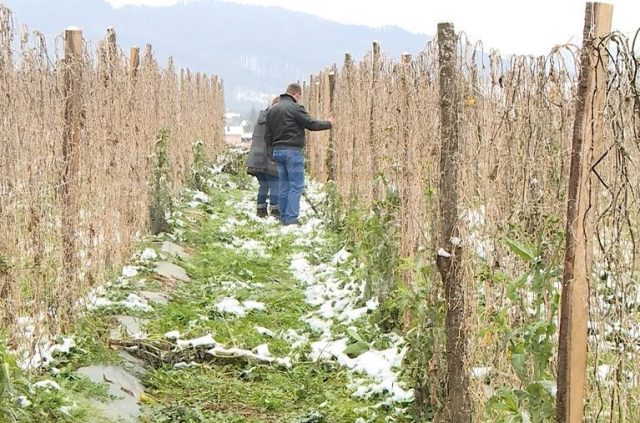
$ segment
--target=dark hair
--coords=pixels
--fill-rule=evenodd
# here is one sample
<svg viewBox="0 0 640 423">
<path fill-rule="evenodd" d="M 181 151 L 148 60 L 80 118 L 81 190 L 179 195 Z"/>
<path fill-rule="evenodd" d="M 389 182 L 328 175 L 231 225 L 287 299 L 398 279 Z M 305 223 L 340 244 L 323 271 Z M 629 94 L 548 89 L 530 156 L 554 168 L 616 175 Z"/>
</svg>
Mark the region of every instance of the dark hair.
<svg viewBox="0 0 640 423">
<path fill-rule="evenodd" d="M 300 94 L 302 93 L 302 89 L 299 83 L 292 83 L 287 86 L 286 93 L 289 94 L 293 95 L 294 94 Z"/>
</svg>

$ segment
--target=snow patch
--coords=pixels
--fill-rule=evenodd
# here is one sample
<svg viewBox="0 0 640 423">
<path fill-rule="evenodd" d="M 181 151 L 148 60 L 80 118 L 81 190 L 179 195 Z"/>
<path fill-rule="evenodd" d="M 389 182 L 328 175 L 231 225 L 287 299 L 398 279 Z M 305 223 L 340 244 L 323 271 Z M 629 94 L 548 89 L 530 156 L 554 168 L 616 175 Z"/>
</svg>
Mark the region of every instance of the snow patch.
<svg viewBox="0 0 640 423">
<path fill-rule="evenodd" d="M 195 201 L 202 203 L 208 203 L 210 200 L 209 196 L 203 192 L 199 191 L 196 191 L 193 196 L 192 199 Z"/>
<path fill-rule="evenodd" d="M 232 297 L 225 297 L 218 302 L 215 306 L 216 310 L 222 313 L 234 314 L 240 317 L 245 316 L 248 311 L 255 310 L 259 310 L 261 311 L 266 309 L 265 304 L 260 302 L 250 300 L 246 300 L 241 303 L 241 302 L 236 299 Z"/>
<path fill-rule="evenodd" d="M 62 344 L 56 344 L 50 347 L 49 352 L 52 356 L 56 354 L 69 354 L 72 348 L 74 348 L 76 345 L 73 337 L 63 337 Z"/>
<path fill-rule="evenodd" d="M 43 380 L 35 383 L 31 385 L 33 388 L 38 389 L 56 390 L 60 390 L 60 388 L 59 384 L 54 381 L 47 379 L 48 380 Z"/>
<path fill-rule="evenodd" d="M 275 337 L 276 335 L 272 330 L 259 326 L 254 327 L 259 334 L 271 337 Z"/>
<path fill-rule="evenodd" d="M 140 254 L 139 259 L 144 262 L 155 261 L 158 257 L 158 255 L 154 249 L 150 248 L 145 248 Z"/>
<path fill-rule="evenodd" d="M 138 275 L 138 268 L 135 266 L 124 266 L 122 269 L 122 276 L 126 278 L 132 278 Z"/>
</svg>

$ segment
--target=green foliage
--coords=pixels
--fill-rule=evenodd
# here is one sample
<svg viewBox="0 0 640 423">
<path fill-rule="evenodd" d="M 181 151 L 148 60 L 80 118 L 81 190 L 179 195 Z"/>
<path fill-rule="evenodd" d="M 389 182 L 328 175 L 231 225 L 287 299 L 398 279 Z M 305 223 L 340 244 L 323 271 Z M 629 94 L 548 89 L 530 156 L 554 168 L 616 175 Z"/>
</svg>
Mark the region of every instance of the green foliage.
<svg viewBox="0 0 640 423">
<path fill-rule="evenodd" d="M 169 232 L 169 224 L 166 217 L 171 213 L 172 203 L 171 196 L 172 174 L 170 160 L 168 150 L 170 132 L 165 128 L 160 130 L 155 142 L 155 161 L 152 174 L 150 210 L 149 208 L 152 234 L 158 234 L 164 232 Z"/>
<path fill-rule="evenodd" d="M 397 192 L 381 174 L 380 179 L 386 188 L 386 195 L 381 199 L 373 201 L 370 212 L 355 204 L 336 225 L 346 240 L 356 259 L 361 264 L 358 277 L 366 282 L 364 296 L 365 300 L 377 296 L 382 304 L 391 294 L 398 284 L 400 259 L 399 249 L 400 231 L 397 215 L 400 205 L 400 200 Z"/>
<path fill-rule="evenodd" d="M 330 230 L 338 231 L 342 228 L 344 216 L 344 210 L 345 206 L 339 194 L 336 182 L 330 181 L 325 185 L 326 203 L 322 210 L 325 223 Z"/>
<path fill-rule="evenodd" d="M 231 149 L 226 151 L 224 155 L 220 160 L 223 163 L 222 170 L 229 180 L 234 183 L 230 186 L 235 189 L 248 190 L 252 190 L 255 178 L 247 173 L 247 167 L 248 151 L 237 149 Z"/>
<path fill-rule="evenodd" d="M 413 414 L 417 421 L 430 422 L 438 411 L 442 409 L 446 383 L 444 378 L 446 365 L 443 347 L 445 340 L 444 326 L 445 318 L 445 303 L 442 297 L 438 295 L 437 286 L 440 282 L 439 276 L 431 266 L 423 264 L 412 264 L 416 275 L 415 287 L 410 289 L 404 287 L 396 291 L 396 296 L 386 303 L 397 303 L 397 309 L 410 316 L 409 329 L 404 337 L 409 349 L 403 363 L 403 372 L 414 384 L 416 400 L 413 406 Z M 405 268 L 411 265 L 407 263 Z"/>
<path fill-rule="evenodd" d="M 192 145 L 192 151 L 193 157 L 189 182 L 190 187 L 200 191 L 204 190 L 204 182 L 206 177 L 207 165 L 208 161 L 204 144 L 202 140 L 196 140 Z"/>
<path fill-rule="evenodd" d="M 344 353 L 350 357 L 356 357 L 370 349 L 370 346 L 355 329 L 351 327 L 347 329 L 347 333 L 351 340 L 344 352 Z"/>
<path fill-rule="evenodd" d="M 316 363 L 305 360 L 309 344 L 294 347 L 280 336 L 291 328 L 299 333 L 309 333 L 309 325 L 301 319 L 313 309 L 305 301 L 304 286 L 290 273 L 291 256 L 306 247 L 296 246 L 294 234 L 281 233 L 275 223 L 247 220 L 242 209 L 227 206 L 231 202 L 246 199 L 239 174 L 223 174 L 214 178 L 209 203 L 199 211 L 211 214 L 193 227 L 188 224 L 184 228 L 184 241 L 193 249 L 193 259 L 183 264 L 193 280 L 176 288 L 168 305 L 154 311 L 145 329 L 152 339 L 161 337 L 169 330 L 179 330 L 185 338 L 210 333 L 223 345 L 250 349 L 265 342 L 265 337 L 256 331 L 256 326 L 265 327 L 281 335 L 267 340 L 272 355 L 279 357 L 291 355 L 299 359 L 291 369 L 240 360 L 217 361 L 190 369 L 161 368 L 150 371 L 144 382 L 154 403 L 144 414 L 142 421 L 151 422 L 175 421 L 204 422 L 348 422 L 362 417 L 371 422 L 383 421 L 388 416 L 399 422 L 408 420 L 391 409 L 376 408 L 379 398 L 364 400 L 351 397 L 353 389 L 347 387 L 351 378 L 347 371 L 333 363 Z M 387 348 L 375 326 L 358 321 L 346 327 L 335 323 L 332 333 L 350 337 L 349 354 L 354 357 L 372 348 Z M 219 312 L 214 305 L 222 298 L 230 295 L 241 301 L 249 299 L 267 304 L 265 310 L 251 312 L 241 318 L 234 318 Z M 307 260 L 313 264 L 327 263 L 344 244 L 344 232 L 337 234 L 325 234 L 323 242 L 313 246 L 313 252 L 306 248 Z M 232 246 L 234 239 L 251 239 L 262 243 L 269 257 L 251 254 Z M 247 221 L 228 230 L 230 219 Z M 234 166 L 242 168 L 238 160 Z"/>
<path fill-rule="evenodd" d="M 555 385 L 552 358 L 556 343 L 554 339 L 557 329 L 555 322 L 559 304 L 559 293 L 554 285 L 561 275 L 561 268 L 553 256 L 545 258 L 544 252 L 548 245 L 545 241 L 536 245 L 528 241 L 518 240 L 506 240 L 507 246 L 528 268 L 522 275 L 512 280 L 503 274 L 495 279 L 506 282 L 506 292 L 509 302 L 503 308 L 493 315 L 490 326 L 485 328 L 484 332 L 490 331 L 498 337 L 501 348 L 507 351 L 511 366 L 520 383 L 518 387 L 502 387 L 489 400 L 486 405 L 486 414 L 495 422 L 542 422 L 553 421 L 555 414 Z M 515 325 L 507 318 L 515 306 L 519 311 L 517 315 L 525 317 Z"/>
<path fill-rule="evenodd" d="M 61 389 L 33 388 L 31 379 L 37 376 L 36 374 L 25 373 L 18 367 L 14 357 L 8 350 L 5 338 L 3 336 L 0 340 L 0 421 L 9 423 L 26 422 L 81 422 L 90 414 L 90 407 L 87 398 L 105 397 L 106 393 L 104 388 L 80 377 L 69 379 L 63 374 L 56 376 L 56 382 L 60 384 Z M 68 397 L 73 393 L 77 394 L 72 402 Z M 95 415 L 95 422 L 104 421 Z"/>
<path fill-rule="evenodd" d="M 8 352 L 6 339 L 3 334 L 0 338 L 0 421 L 5 422 L 14 422 L 29 421 L 31 412 L 20 405 L 19 397 L 29 398 L 29 382 L 19 368 L 13 355 Z"/>
</svg>

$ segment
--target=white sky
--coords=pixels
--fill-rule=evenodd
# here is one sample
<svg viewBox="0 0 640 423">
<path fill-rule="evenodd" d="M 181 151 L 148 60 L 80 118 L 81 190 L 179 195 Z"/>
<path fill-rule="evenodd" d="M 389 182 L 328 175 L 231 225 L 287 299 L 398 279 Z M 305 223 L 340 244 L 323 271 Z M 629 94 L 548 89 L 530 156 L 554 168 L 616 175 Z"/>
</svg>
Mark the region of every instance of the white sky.
<svg viewBox="0 0 640 423">
<path fill-rule="evenodd" d="M 437 22 L 453 22 L 457 31 L 464 31 L 472 41 L 482 40 L 485 48 L 498 48 L 502 54 L 547 54 L 554 45 L 569 43 L 581 44 L 584 19 L 585 1 L 581 0 L 434 0 L 225 0 L 237 3 L 282 7 L 288 9 L 307 13 L 338 22 L 374 26 L 395 25 L 413 32 L 435 35 Z M 640 0 L 613 0 L 613 29 L 629 34 L 640 28 Z M 164 6 L 199 0 L 106 0 L 116 7 L 130 4 Z"/>
</svg>

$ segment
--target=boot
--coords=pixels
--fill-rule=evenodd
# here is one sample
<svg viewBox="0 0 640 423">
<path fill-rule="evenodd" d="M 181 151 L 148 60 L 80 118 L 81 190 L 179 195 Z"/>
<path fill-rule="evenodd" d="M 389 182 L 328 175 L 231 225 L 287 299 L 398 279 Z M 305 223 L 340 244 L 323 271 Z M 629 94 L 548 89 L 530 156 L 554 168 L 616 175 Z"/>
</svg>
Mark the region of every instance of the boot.
<svg viewBox="0 0 640 423">
<path fill-rule="evenodd" d="M 268 215 L 267 208 L 266 204 L 261 204 L 257 206 L 257 216 L 261 218 L 266 218 Z"/>
<path fill-rule="evenodd" d="M 270 208 L 270 215 L 277 219 L 280 219 L 281 216 L 280 211 L 278 205 L 271 205 Z"/>
</svg>

